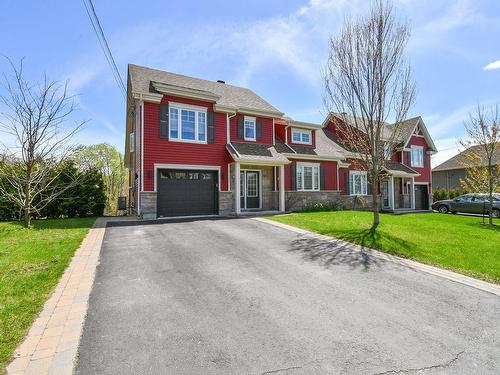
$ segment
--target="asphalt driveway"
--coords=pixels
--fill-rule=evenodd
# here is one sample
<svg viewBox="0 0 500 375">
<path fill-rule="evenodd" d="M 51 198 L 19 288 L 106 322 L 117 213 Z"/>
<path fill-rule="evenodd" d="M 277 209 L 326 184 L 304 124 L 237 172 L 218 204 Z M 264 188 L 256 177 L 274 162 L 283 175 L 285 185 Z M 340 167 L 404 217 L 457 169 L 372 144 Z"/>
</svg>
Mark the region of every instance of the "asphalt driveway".
<svg viewBox="0 0 500 375">
<path fill-rule="evenodd" d="M 133 225 L 107 228 L 79 353 L 76 374 L 386 374 L 409 373 L 500 374 L 500 297 L 366 255 L 335 248 L 332 244 L 251 219 L 227 219 Z"/>
</svg>

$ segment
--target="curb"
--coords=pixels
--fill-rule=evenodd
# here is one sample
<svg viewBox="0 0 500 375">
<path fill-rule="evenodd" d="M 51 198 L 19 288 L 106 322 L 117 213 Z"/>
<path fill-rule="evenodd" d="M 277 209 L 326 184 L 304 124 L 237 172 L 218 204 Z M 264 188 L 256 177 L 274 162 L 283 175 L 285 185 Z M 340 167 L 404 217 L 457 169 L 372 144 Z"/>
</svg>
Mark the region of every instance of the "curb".
<svg viewBox="0 0 500 375">
<path fill-rule="evenodd" d="M 412 260 L 384 253 L 380 251 L 365 247 L 343 240 L 316 233 L 289 225 L 264 218 L 251 218 L 255 220 L 297 233 L 332 243 L 341 245 L 347 249 L 358 252 L 363 251 L 379 259 L 402 265 L 410 268 L 416 271 L 420 271 L 430 274 L 486 292 L 500 296 L 500 286 L 470 277 L 451 271 Z"/>
</svg>

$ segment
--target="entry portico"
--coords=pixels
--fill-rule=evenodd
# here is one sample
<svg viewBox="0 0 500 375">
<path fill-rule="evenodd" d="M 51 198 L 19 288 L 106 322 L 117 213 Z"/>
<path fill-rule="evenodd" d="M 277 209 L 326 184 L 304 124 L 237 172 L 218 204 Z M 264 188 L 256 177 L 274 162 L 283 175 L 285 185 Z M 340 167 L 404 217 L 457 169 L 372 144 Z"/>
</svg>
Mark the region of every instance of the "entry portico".
<svg viewBox="0 0 500 375">
<path fill-rule="evenodd" d="M 273 145 L 266 145 L 232 142 L 226 146 L 234 161 L 229 167 L 229 189 L 234 193 L 234 211 L 237 216 L 243 211 L 260 210 L 277 210 L 281 212 L 285 212 L 285 165 L 291 163 L 286 157 L 277 152 Z"/>
</svg>

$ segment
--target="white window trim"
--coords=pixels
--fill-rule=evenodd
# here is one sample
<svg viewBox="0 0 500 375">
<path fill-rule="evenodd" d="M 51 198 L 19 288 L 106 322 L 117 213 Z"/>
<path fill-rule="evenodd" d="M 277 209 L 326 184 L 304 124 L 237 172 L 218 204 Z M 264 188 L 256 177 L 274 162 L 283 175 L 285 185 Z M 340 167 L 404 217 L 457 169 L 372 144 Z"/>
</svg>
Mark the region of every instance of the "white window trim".
<svg viewBox="0 0 500 375">
<path fill-rule="evenodd" d="M 361 194 L 354 193 L 352 190 L 354 189 L 354 182 L 351 187 L 350 185 L 349 188 L 349 195 L 352 196 L 367 195 L 368 187 L 367 171 L 360 171 L 352 170 L 350 171 L 349 172 L 349 179 L 348 183 L 350 184 L 351 178 L 350 176 L 360 176 L 365 176 L 365 180 L 366 180 L 365 185 L 365 189 L 364 193 L 362 190 Z"/>
<path fill-rule="evenodd" d="M 257 132 L 256 123 L 256 117 L 244 116 L 243 130 L 244 136 L 244 140 L 247 141 L 256 141 Z M 251 122 L 253 123 L 254 133 L 254 137 L 252 138 L 246 136 L 246 122 Z"/>
<path fill-rule="evenodd" d="M 291 137 L 291 142 L 295 144 L 302 144 L 311 145 L 312 143 L 312 131 L 308 129 L 292 128 Z M 309 136 L 309 142 L 306 142 L 302 141 L 302 134 L 308 134 Z M 300 141 L 295 141 L 293 137 L 294 133 L 299 133 L 300 135 Z"/>
<path fill-rule="evenodd" d="M 207 131 L 208 133 L 207 116 L 207 108 L 205 107 L 186 104 L 174 102 L 169 102 L 169 107 L 168 111 L 169 115 L 169 124 L 168 139 L 174 142 L 191 143 L 204 144 L 208 143 L 207 137 L 208 139 Z M 182 117 L 181 112 L 182 110 L 195 111 L 195 138 L 197 139 L 191 140 L 182 138 Z M 176 138 L 171 137 L 170 116 L 170 110 L 173 108 L 178 110 L 178 122 L 177 127 L 178 137 Z M 205 113 L 205 140 L 198 140 L 199 134 L 198 132 L 199 128 L 199 124 L 198 113 Z"/>
<path fill-rule="evenodd" d="M 424 166 L 424 160 L 425 154 L 424 156 L 423 146 L 413 145 L 411 145 L 411 167 L 416 167 L 423 168 Z M 414 150 L 417 149 L 421 150 L 422 160 L 421 158 L 422 163 L 418 163 L 417 165 L 415 158 L 414 157 Z"/>
<path fill-rule="evenodd" d="M 299 191 L 306 191 L 304 192 L 313 191 L 320 191 L 321 187 L 321 172 L 320 163 L 296 163 L 296 190 Z M 304 186 L 304 175 L 302 171 L 302 186 L 299 186 L 298 175 L 298 169 L 304 167 L 317 167 L 317 185 L 315 189 L 314 186 L 314 171 L 313 174 L 313 178 L 312 182 L 313 188 L 311 189 L 305 189 Z"/>
</svg>

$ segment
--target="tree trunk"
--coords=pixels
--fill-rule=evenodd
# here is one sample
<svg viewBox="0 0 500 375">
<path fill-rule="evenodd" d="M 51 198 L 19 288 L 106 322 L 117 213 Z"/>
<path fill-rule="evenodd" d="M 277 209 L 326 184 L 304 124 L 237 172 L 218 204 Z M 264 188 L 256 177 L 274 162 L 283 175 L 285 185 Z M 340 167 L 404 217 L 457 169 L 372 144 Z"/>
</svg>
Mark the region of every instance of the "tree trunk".
<svg viewBox="0 0 500 375">
<path fill-rule="evenodd" d="M 491 162 L 488 168 L 488 175 L 489 193 L 489 206 L 488 213 L 489 221 L 489 225 L 493 225 L 493 180 Z"/>
<path fill-rule="evenodd" d="M 31 228 L 31 215 L 30 208 L 29 206 L 25 206 L 24 211 L 24 224 L 25 228 Z"/>
<path fill-rule="evenodd" d="M 377 192 L 374 190 L 372 192 L 372 196 L 373 204 L 372 202 L 373 218 L 373 224 L 374 226 L 378 225 L 380 221 L 379 214 L 379 199 Z M 375 188 L 373 186 L 372 189 L 374 189 Z"/>
</svg>

